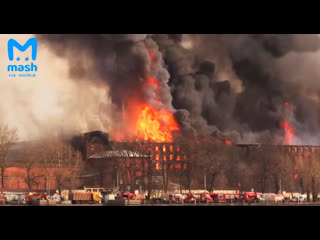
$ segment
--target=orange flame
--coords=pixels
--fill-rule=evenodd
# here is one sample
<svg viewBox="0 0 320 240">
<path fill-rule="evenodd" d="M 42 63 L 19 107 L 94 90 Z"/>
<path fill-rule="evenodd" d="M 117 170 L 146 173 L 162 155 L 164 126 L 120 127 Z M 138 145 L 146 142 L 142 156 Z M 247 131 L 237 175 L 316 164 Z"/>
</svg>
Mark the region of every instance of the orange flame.
<svg viewBox="0 0 320 240">
<path fill-rule="evenodd" d="M 167 146 L 163 145 L 163 152 L 166 152 L 166 147 Z"/>
<path fill-rule="evenodd" d="M 173 116 L 171 112 L 166 109 L 158 110 L 154 109 L 151 105 L 143 105 L 142 109 L 138 115 L 136 126 L 137 135 L 141 138 L 145 140 L 149 140 L 157 142 L 172 142 L 173 138 L 171 132 L 179 129 L 178 125 Z M 151 88 L 155 91 L 156 95 L 155 100 L 160 103 L 161 101 L 159 96 L 160 84 L 156 79 L 151 77 L 147 77 L 144 82 L 143 88 Z M 151 64 L 153 64 L 155 59 L 151 50 L 146 46 Z"/>
<path fill-rule="evenodd" d="M 146 106 L 139 114 L 136 127 L 138 136 L 145 140 L 149 140 L 157 142 L 172 142 L 173 138 L 171 132 L 179 129 L 178 125 L 170 112 L 166 110 L 162 110 L 158 111 L 154 109 L 150 106 Z"/>
<path fill-rule="evenodd" d="M 125 119 L 126 126 L 121 130 L 126 132 L 127 135 L 147 141 L 162 142 L 173 142 L 172 131 L 179 130 L 179 126 L 173 115 L 166 106 L 162 104 L 161 95 L 161 84 L 157 79 L 153 77 L 154 73 L 151 73 L 150 69 L 145 73 L 145 77 L 141 85 L 139 83 L 139 89 L 133 89 L 132 93 L 130 96 L 130 103 L 127 107 L 123 119 Z M 146 45 L 146 49 L 149 57 L 151 66 L 158 60 L 150 49 Z M 118 139 L 121 134 L 112 134 Z M 146 96 L 149 100 L 144 99 Z M 159 151 L 158 147 L 155 151 Z M 147 93 L 148 96 L 143 95 Z"/>
<path fill-rule="evenodd" d="M 228 145 L 232 145 L 232 141 L 230 140 L 225 140 L 225 143 Z"/>
<path fill-rule="evenodd" d="M 291 145 L 292 141 L 292 137 L 294 136 L 294 132 L 292 127 L 288 121 L 282 121 L 280 122 L 280 126 L 285 132 L 285 138 L 284 136 L 283 144 L 287 145 Z"/>
</svg>

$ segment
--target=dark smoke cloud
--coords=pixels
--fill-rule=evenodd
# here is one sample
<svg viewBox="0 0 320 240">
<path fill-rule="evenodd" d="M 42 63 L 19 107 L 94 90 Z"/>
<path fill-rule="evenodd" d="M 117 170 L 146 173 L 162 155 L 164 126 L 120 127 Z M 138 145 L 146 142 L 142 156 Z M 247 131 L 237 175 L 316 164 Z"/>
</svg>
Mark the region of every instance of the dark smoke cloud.
<svg viewBox="0 0 320 240">
<path fill-rule="evenodd" d="M 129 89 L 134 89 L 135 86 L 139 85 L 144 77 L 148 60 L 147 52 L 143 51 L 143 47 L 136 44 L 138 42 L 145 39 L 148 36 L 144 34 L 138 35 L 121 35 L 117 34 L 113 35 L 53 35 L 38 35 L 40 42 L 45 42 L 59 57 L 65 57 L 69 60 L 70 68 L 70 76 L 75 79 L 79 80 L 84 79 L 89 79 L 96 81 L 106 82 L 113 91 L 110 92 L 113 103 L 120 105 L 125 98 L 128 92 L 124 90 L 124 86 Z"/>
<path fill-rule="evenodd" d="M 173 89 L 173 105 L 177 110 L 184 109 L 180 115 L 184 115 L 184 119 L 188 119 L 187 123 L 196 129 L 210 134 L 214 127 L 225 134 L 230 134 L 238 141 L 264 141 L 272 135 L 275 142 L 278 134 L 284 134 L 279 128 L 279 122 L 285 119 L 291 121 L 294 126 L 296 134 L 305 142 L 313 137 L 302 137 L 319 134 L 319 103 L 318 98 L 319 84 L 313 80 L 320 77 L 319 72 L 315 66 L 306 73 L 305 61 L 311 62 L 320 46 L 319 36 L 315 35 L 298 35 L 294 34 L 286 35 L 261 34 L 257 35 L 234 35 L 187 35 L 188 39 L 192 42 L 193 47 L 183 47 L 183 36 L 161 35 L 153 36 L 163 53 L 171 75 L 170 83 Z M 227 63 L 231 62 L 232 70 L 241 83 L 242 91 L 237 91 L 230 79 L 217 79 L 216 71 L 232 71 L 224 68 L 221 63 Z M 307 81 L 315 98 L 311 99 L 305 92 L 306 88 Z M 294 107 L 293 113 L 289 114 L 284 106 L 285 101 Z M 287 77 L 297 74 L 302 78 L 291 81 Z M 216 61 L 210 62 L 211 58 Z"/>
<path fill-rule="evenodd" d="M 109 89 L 109 92 L 114 109 L 111 118 L 113 119 L 111 129 L 124 132 L 131 134 L 134 129 L 128 125 L 130 121 L 125 122 L 122 112 L 122 107 L 129 109 L 133 100 L 142 103 L 147 103 L 157 110 L 166 109 L 173 110 L 171 105 L 172 99 L 168 82 L 170 76 L 167 70 L 164 66 L 161 53 L 158 49 L 158 45 L 146 34 L 122 35 L 109 35 L 103 34 L 101 35 L 38 35 L 39 43 L 45 45 L 60 57 L 67 59 L 69 66 L 69 74 L 72 79 L 77 82 L 83 82 L 94 81 Z M 147 87 L 145 82 L 147 78 L 153 78 L 157 80 L 159 84 L 159 88 L 153 87 Z M 126 114 L 130 115 L 131 108 Z"/>
<path fill-rule="evenodd" d="M 150 69 L 150 61 L 146 47 L 152 50 L 156 61 L 151 72 L 159 82 L 161 87 L 161 100 L 166 107 L 173 107 L 175 116 L 183 128 L 195 133 L 227 136 L 237 142 L 269 142 L 278 143 L 282 141 L 283 132 L 279 127 L 279 122 L 285 119 L 291 122 L 300 141 L 295 142 L 305 144 L 320 143 L 316 138 L 320 131 L 319 111 L 320 101 L 319 97 L 320 85 L 317 81 L 320 76 L 317 61 L 320 65 L 320 54 L 318 50 L 320 46 L 319 36 L 315 35 L 284 34 L 280 35 L 272 34 L 185 35 L 179 34 L 141 35 L 38 35 L 39 40 L 48 45 L 57 55 L 68 59 L 70 66 L 70 75 L 76 80 L 87 79 L 108 83 L 112 100 L 118 106 L 131 94 L 130 90 L 138 88 Z M 288 111 L 283 102 L 288 102 L 294 110 Z M 142 97 L 148 100 L 153 93 L 143 93 Z"/>
</svg>

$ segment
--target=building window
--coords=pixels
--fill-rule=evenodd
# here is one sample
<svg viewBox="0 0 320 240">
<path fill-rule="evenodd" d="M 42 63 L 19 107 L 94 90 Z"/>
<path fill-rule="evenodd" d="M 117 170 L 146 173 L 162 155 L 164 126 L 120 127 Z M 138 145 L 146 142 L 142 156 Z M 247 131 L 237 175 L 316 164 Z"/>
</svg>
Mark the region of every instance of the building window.
<svg viewBox="0 0 320 240">
<path fill-rule="evenodd" d="M 177 152 L 179 152 L 180 151 L 180 147 L 178 146 L 177 148 Z"/>
<path fill-rule="evenodd" d="M 163 145 L 163 152 L 166 152 L 166 147 L 167 146 Z"/>
<path fill-rule="evenodd" d="M 173 152 L 173 146 L 171 144 L 170 148 L 170 152 Z"/>
<path fill-rule="evenodd" d="M 181 159 L 179 154 L 177 157 L 177 161 L 180 161 Z"/>
<path fill-rule="evenodd" d="M 167 158 L 165 154 L 163 157 L 164 162 L 165 161 L 167 161 Z"/>
<path fill-rule="evenodd" d="M 159 146 L 156 146 L 155 148 L 155 152 L 156 150 L 158 153 L 159 149 Z"/>
<path fill-rule="evenodd" d="M 160 170 L 160 164 L 158 162 L 156 165 L 156 170 Z"/>
<path fill-rule="evenodd" d="M 158 153 L 156 156 L 156 160 L 159 161 L 160 159 L 160 157 Z"/>
<path fill-rule="evenodd" d="M 187 160 L 187 156 L 185 154 L 184 156 L 184 160 Z"/>
<path fill-rule="evenodd" d="M 173 160 L 173 156 L 174 155 L 170 154 L 170 160 Z"/>
<path fill-rule="evenodd" d="M 184 164 L 184 169 L 187 169 L 187 164 Z"/>
</svg>

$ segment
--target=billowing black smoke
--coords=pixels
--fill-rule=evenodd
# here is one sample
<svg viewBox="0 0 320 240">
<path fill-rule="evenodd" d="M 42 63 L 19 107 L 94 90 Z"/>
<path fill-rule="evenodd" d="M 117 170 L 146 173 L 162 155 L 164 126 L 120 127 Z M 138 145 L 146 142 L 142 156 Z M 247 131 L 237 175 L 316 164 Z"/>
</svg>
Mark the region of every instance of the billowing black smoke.
<svg viewBox="0 0 320 240">
<path fill-rule="evenodd" d="M 320 62 L 320 55 L 317 50 L 320 46 L 320 38 L 316 35 L 301 35 L 291 34 L 275 35 L 271 34 L 209 35 L 197 35 L 163 34 L 161 35 L 41 35 L 37 38 L 42 42 L 49 45 L 59 56 L 68 58 L 70 65 L 70 75 L 77 80 L 88 79 L 107 82 L 113 102 L 118 105 L 131 94 L 132 90 L 137 88 L 145 78 L 150 66 L 150 57 L 147 50 L 151 48 L 158 65 L 153 71 L 162 88 L 161 94 L 162 102 L 169 108 L 173 105 L 175 117 L 184 129 L 188 129 L 200 134 L 213 134 L 224 135 L 238 142 L 250 142 L 254 141 L 280 143 L 284 132 L 279 126 L 280 121 L 287 120 L 293 125 L 297 138 L 294 143 L 313 144 L 320 142 L 316 137 L 320 132 L 319 100 L 320 86 L 318 82 L 320 75 L 317 63 Z M 285 102 L 290 106 L 290 112 Z"/>
<path fill-rule="evenodd" d="M 178 118 L 203 132 L 214 131 L 214 127 L 240 142 L 256 141 L 279 142 L 283 133 L 279 126 L 280 121 L 287 120 L 293 125 L 295 136 L 300 137 L 300 141 L 296 138 L 294 142 L 303 144 L 320 143 L 315 139 L 319 132 L 319 84 L 316 79 L 320 77 L 314 58 L 320 59 L 320 55 L 316 53 L 320 46 L 319 36 L 315 35 L 299 35 L 295 34 L 285 35 L 262 34 L 250 35 L 231 35 L 187 35 L 184 40 L 182 35 L 159 35 L 154 37 L 164 55 L 171 77 L 169 84 L 172 86 L 173 102 L 174 109 L 185 109 L 176 113 Z M 218 79 L 218 74 L 216 70 L 223 72 L 232 72 L 241 84 L 241 91 L 235 80 L 225 79 Z M 291 113 L 283 103 L 287 103 L 294 109 Z M 311 95 L 307 95 L 306 91 L 310 91 Z M 192 43 L 193 46 L 188 45 L 188 41 Z M 230 63 L 230 69 L 225 68 Z"/>
<path fill-rule="evenodd" d="M 106 81 L 112 91 L 110 92 L 113 103 L 119 105 L 129 92 L 124 91 L 124 86 L 128 89 L 133 89 L 140 84 L 144 76 L 148 62 L 147 52 L 140 51 L 137 55 L 138 50 L 136 43 L 146 38 L 146 35 L 62 35 L 38 35 L 39 42 L 46 41 L 53 50 L 58 56 L 68 58 L 70 66 L 70 76 L 75 79 L 90 79 L 93 81 Z"/>
</svg>

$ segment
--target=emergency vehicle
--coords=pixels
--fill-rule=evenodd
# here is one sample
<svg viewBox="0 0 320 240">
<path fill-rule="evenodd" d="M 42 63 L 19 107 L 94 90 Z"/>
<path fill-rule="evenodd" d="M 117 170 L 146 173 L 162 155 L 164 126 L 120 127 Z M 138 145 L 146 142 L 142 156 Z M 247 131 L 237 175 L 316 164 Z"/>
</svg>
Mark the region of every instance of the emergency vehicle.
<svg viewBox="0 0 320 240">
<path fill-rule="evenodd" d="M 6 201 L 6 198 L 4 193 L 0 193 L 0 204 L 4 205 Z"/>
<path fill-rule="evenodd" d="M 137 195 L 136 193 L 124 192 L 125 193 L 121 193 L 120 198 L 123 200 L 143 200 L 143 197 L 138 193 Z"/>
<path fill-rule="evenodd" d="M 242 197 L 241 193 L 211 193 L 210 195 L 212 198 L 214 203 L 215 202 L 236 202 L 242 199 Z"/>
<path fill-rule="evenodd" d="M 48 195 L 45 193 L 28 193 L 26 196 L 28 206 L 29 205 L 33 204 L 32 203 L 32 200 L 35 199 L 44 200 L 48 200 Z"/>
<path fill-rule="evenodd" d="M 211 203 L 213 202 L 213 198 L 211 197 L 209 193 L 201 193 L 199 198 L 196 200 L 199 201 L 201 203 L 208 203 L 206 202 Z"/>
<path fill-rule="evenodd" d="M 259 200 L 258 195 L 258 193 L 256 192 L 243 192 L 242 195 L 241 199 L 247 202 L 256 201 L 258 201 Z"/>
</svg>

